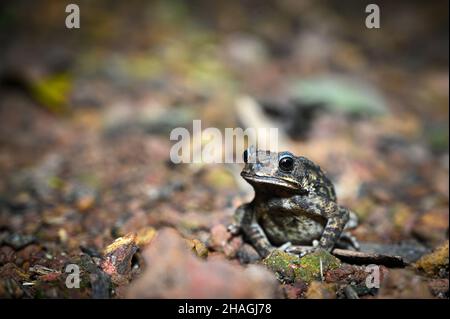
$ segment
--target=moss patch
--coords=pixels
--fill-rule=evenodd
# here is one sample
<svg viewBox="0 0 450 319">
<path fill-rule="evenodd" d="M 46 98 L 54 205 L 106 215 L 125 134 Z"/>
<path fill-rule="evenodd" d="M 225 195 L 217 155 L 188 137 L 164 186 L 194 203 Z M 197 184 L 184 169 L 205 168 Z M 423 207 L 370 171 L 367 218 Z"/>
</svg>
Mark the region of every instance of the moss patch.
<svg viewBox="0 0 450 319">
<path fill-rule="evenodd" d="M 263 260 L 263 264 L 274 272 L 282 282 L 293 282 L 301 280 L 308 283 L 314 280 L 321 280 L 321 261 L 322 263 L 322 274 L 329 270 L 338 268 L 341 264 L 340 260 L 324 250 L 319 250 L 300 258 L 297 256 L 284 252 L 275 249 L 270 255 Z"/>
</svg>

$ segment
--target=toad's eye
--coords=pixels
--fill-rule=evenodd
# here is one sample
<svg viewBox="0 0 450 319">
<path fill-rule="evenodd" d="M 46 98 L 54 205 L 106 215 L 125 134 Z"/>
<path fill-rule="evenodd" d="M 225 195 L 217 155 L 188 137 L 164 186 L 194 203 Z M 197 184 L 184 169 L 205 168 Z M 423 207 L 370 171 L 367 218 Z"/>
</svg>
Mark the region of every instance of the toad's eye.
<svg viewBox="0 0 450 319">
<path fill-rule="evenodd" d="M 243 159 L 246 164 L 248 161 L 248 152 L 246 149 L 243 154 Z"/>
<path fill-rule="evenodd" d="M 282 157 L 281 157 L 279 161 L 279 167 L 282 171 L 287 172 L 293 171 L 292 170 L 294 166 L 294 160 L 291 156 L 287 155 Z"/>
</svg>

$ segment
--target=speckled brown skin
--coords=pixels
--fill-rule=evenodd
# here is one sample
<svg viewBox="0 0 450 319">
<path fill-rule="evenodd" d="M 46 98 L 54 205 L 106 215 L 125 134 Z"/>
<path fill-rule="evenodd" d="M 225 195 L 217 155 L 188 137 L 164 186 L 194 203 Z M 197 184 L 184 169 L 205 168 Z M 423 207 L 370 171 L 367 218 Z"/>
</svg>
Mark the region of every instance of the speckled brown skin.
<svg viewBox="0 0 450 319">
<path fill-rule="evenodd" d="M 344 246 L 345 239 L 356 249 L 358 245 L 355 240 L 343 230 L 356 226 L 356 216 L 345 208 L 338 205 L 333 185 L 318 166 L 311 161 L 304 157 L 297 157 L 288 152 L 277 153 L 257 150 L 249 148 L 244 155 L 246 163 L 241 175 L 245 179 L 255 188 L 255 196 L 252 202 L 242 205 L 236 210 L 235 217 L 237 223 L 234 227 L 235 232 L 241 231 L 248 242 L 253 245 L 261 256 L 265 257 L 277 246 L 283 245 L 286 251 L 308 252 L 318 247 L 331 251 L 335 246 Z M 316 243 L 315 247 L 301 245 L 310 245 Z"/>
</svg>

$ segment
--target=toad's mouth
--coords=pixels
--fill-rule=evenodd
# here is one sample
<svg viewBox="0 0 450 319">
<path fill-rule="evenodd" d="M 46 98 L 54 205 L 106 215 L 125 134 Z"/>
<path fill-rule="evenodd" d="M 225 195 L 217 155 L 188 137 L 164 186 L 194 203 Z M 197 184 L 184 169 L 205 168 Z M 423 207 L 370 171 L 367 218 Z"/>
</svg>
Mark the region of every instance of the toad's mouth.
<svg viewBox="0 0 450 319">
<path fill-rule="evenodd" d="M 284 188 L 292 190 L 299 191 L 301 188 L 298 184 L 290 181 L 277 178 L 274 177 L 262 176 L 253 175 L 243 172 L 242 171 L 241 176 L 251 184 L 267 184 L 276 187 Z"/>
</svg>

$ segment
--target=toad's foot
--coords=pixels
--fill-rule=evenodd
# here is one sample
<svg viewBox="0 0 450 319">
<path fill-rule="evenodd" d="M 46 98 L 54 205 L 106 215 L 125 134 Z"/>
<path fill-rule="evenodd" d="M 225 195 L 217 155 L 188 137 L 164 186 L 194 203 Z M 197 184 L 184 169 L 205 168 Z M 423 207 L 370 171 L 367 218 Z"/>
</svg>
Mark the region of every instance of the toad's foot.
<svg viewBox="0 0 450 319">
<path fill-rule="evenodd" d="M 315 251 L 321 247 L 319 247 L 319 243 L 317 240 L 313 240 L 312 246 L 293 245 L 289 243 L 290 245 L 286 247 L 285 252 L 302 257 Z M 282 246 L 282 247 L 287 244 L 287 243 Z"/>
<path fill-rule="evenodd" d="M 340 248 L 346 249 L 359 251 L 360 249 L 360 245 L 357 239 L 352 235 L 348 232 L 343 232 L 340 237 L 337 243 L 337 246 Z"/>
<path fill-rule="evenodd" d="M 235 224 L 229 224 L 227 227 L 228 232 L 232 235 L 235 236 L 239 235 L 241 232 L 241 227 L 239 225 Z"/>
<path fill-rule="evenodd" d="M 275 249 L 285 252 L 287 252 L 287 251 L 291 246 L 292 248 L 292 244 L 291 242 L 287 242 L 285 243 L 279 247 Z"/>
</svg>

